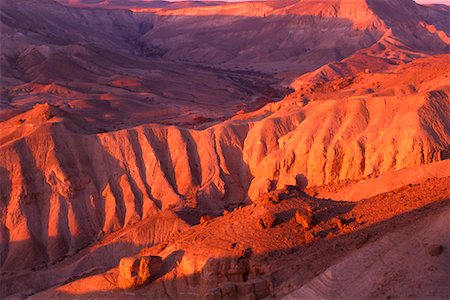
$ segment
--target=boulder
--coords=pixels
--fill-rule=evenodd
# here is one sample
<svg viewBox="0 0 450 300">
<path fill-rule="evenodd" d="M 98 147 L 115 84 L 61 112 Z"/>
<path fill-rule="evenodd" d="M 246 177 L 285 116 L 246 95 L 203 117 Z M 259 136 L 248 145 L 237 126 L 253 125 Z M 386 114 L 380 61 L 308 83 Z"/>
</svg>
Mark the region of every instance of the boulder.
<svg viewBox="0 0 450 300">
<path fill-rule="evenodd" d="M 259 219 L 258 226 L 261 229 L 268 228 L 272 228 L 275 224 L 277 220 L 276 216 L 272 213 L 268 212 L 265 212 L 263 216 Z"/>
<path fill-rule="evenodd" d="M 313 225 L 313 216 L 312 209 L 309 207 L 305 208 L 307 209 L 297 210 L 295 214 L 295 218 L 296 222 L 304 228 L 307 229 L 311 228 Z"/>
<path fill-rule="evenodd" d="M 140 260 L 139 262 L 139 258 L 133 257 L 124 257 L 126 258 L 122 258 L 119 262 L 119 272 L 120 276 L 127 279 L 131 279 L 138 275 L 139 266 Z"/>
<path fill-rule="evenodd" d="M 119 287 L 124 288 L 131 288 L 139 286 L 145 284 L 149 279 L 153 278 L 160 272 L 162 265 L 162 258 L 158 256 L 143 256 L 141 257 L 130 257 L 122 258 L 119 263 L 119 268 L 118 283 Z"/>
<path fill-rule="evenodd" d="M 344 225 L 341 219 L 339 218 L 333 218 L 332 221 L 337 227 L 339 231 L 343 231 L 344 229 Z"/>
</svg>

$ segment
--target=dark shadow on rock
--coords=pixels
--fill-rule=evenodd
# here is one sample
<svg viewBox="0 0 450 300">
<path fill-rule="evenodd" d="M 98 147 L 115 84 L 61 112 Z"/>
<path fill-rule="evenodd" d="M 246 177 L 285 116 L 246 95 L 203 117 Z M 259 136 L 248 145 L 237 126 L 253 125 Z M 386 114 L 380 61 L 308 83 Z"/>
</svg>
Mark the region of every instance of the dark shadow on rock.
<svg viewBox="0 0 450 300">
<path fill-rule="evenodd" d="M 329 267 L 337 263 L 349 253 L 357 250 L 389 233 L 402 228 L 412 222 L 420 221 L 422 217 L 429 216 L 430 213 L 438 213 L 449 207 L 450 199 L 445 199 L 398 215 L 392 218 L 361 228 L 354 232 L 342 234 L 329 239 L 322 239 L 308 245 L 300 244 L 294 247 L 284 248 L 256 255 L 252 254 L 248 257 L 249 263 L 244 265 L 240 264 L 240 256 L 229 256 L 217 258 L 210 258 L 206 263 L 201 272 L 186 276 L 174 277 L 170 280 L 165 280 L 163 274 L 155 280 L 135 290 L 124 292 L 118 289 L 109 291 L 99 291 L 78 295 L 58 291 L 58 296 L 71 297 L 97 297 L 101 299 L 115 297 L 120 297 L 168 299 L 187 299 L 209 297 L 211 293 L 220 295 L 219 299 L 226 298 L 236 299 L 249 296 L 258 299 L 269 297 L 278 298 L 301 286 L 323 272 Z M 166 273 L 174 270 L 174 263 L 182 259 L 182 249 L 173 253 L 164 261 L 167 262 Z M 426 251 L 425 248 L 411 251 Z M 270 268 L 276 263 L 277 268 Z M 291 290 L 285 290 L 288 285 Z"/>
<path fill-rule="evenodd" d="M 159 273 L 155 278 L 155 280 L 161 277 L 162 277 L 173 270 L 182 259 L 184 255 L 184 251 L 182 250 L 176 250 L 167 256 L 163 261 L 162 269 Z"/>
<path fill-rule="evenodd" d="M 297 187 L 301 189 L 305 189 L 308 185 L 308 181 L 306 177 L 302 174 L 298 174 L 296 177 L 296 183 Z"/>
<path fill-rule="evenodd" d="M 10 173 L 4 168 L 0 166 L 0 212 L 6 212 L 11 199 L 10 199 L 12 188 L 12 184 L 10 178 Z M 2 266 L 7 257 L 8 250 L 9 246 L 8 244 L 9 240 L 9 230 L 3 222 L 0 225 L 0 267 Z M 4 218 L 2 215 L 2 221 Z"/>
</svg>

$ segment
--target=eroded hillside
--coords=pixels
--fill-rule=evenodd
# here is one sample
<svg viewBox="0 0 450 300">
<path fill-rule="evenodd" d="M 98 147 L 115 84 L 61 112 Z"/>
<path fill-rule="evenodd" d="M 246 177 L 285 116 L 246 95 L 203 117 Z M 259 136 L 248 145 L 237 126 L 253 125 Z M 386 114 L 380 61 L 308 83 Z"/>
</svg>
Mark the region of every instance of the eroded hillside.
<svg viewBox="0 0 450 300">
<path fill-rule="evenodd" d="M 286 296 L 332 297 L 336 295 L 319 286 L 331 284 L 338 290 L 348 286 L 341 279 L 322 275 L 359 262 L 351 254 L 389 226 L 400 236 L 418 226 L 415 212 L 429 222 L 429 213 L 446 215 L 448 195 L 448 159 L 450 155 L 450 67 L 448 10 L 433 6 L 423 7 L 408 0 L 358 1 L 307 1 L 241 3 L 182 8 L 141 9 L 70 7 L 51 1 L 8 1 L 2 4 L 1 17 L 2 27 L 0 123 L 0 199 L 1 281 L 1 296 L 23 297 L 50 289 L 37 297 L 70 297 L 75 295 L 111 297 L 118 287 L 116 266 L 122 257 L 148 253 L 163 256 L 163 271 L 155 281 L 133 296 L 212 298 Z M 306 202 L 317 215 L 317 228 L 298 231 L 298 221 L 289 222 L 295 211 L 303 209 Z M 388 295 L 387 289 L 374 290 L 360 282 L 357 291 L 369 297 Z M 317 266 L 311 262 L 316 249 L 325 256 L 338 248 L 342 249 Z M 267 211 L 278 218 L 272 227 L 257 222 Z M 288 268 L 303 255 L 309 270 Z M 274 204 L 270 195 L 277 195 L 288 201 Z M 373 277 L 380 283 L 384 268 L 380 267 Z M 357 204 L 323 199 L 363 201 Z M 412 254 L 401 267 L 406 266 L 416 257 Z M 407 222 L 394 219 L 405 213 Z M 399 288 L 384 281 L 384 287 Z M 223 242 L 220 236 L 236 240 Z"/>
</svg>

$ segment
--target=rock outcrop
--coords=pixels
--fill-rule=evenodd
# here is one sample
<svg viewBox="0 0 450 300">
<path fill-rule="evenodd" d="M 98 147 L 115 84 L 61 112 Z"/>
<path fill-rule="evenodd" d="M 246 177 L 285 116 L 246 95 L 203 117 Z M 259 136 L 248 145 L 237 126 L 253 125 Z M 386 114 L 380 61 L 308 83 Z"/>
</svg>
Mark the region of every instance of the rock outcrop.
<svg viewBox="0 0 450 300">
<path fill-rule="evenodd" d="M 262 214 L 264 215 L 259 219 L 258 224 L 258 226 L 260 229 L 271 228 L 275 226 L 277 220 L 276 216 L 272 213 L 268 211 L 266 211 Z"/>
<path fill-rule="evenodd" d="M 313 214 L 311 208 L 308 206 L 306 209 L 298 210 L 295 213 L 295 218 L 296 222 L 304 228 L 307 229 L 311 228 L 313 225 Z"/>
<path fill-rule="evenodd" d="M 119 263 L 119 273 L 117 281 L 119 286 L 126 289 L 129 288 L 134 288 L 144 284 L 153 278 L 158 275 L 162 267 L 162 258 L 158 256 L 144 256 L 140 257 L 126 257 L 121 259 Z"/>
</svg>

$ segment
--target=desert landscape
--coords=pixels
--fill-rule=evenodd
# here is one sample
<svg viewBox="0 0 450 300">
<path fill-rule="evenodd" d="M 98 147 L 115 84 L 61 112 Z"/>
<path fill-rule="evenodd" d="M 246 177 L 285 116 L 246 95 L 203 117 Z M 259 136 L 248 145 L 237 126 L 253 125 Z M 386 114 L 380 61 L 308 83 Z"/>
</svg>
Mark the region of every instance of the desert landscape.
<svg viewBox="0 0 450 300">
<path fill-rule="evenodd" d="M 450 299 L 450 5 L 400 0 L 288 0 L 241 2 L 211 1 L 74 0 L 0 0 L 0 299 L 421 299 Z"/>
</svg>

